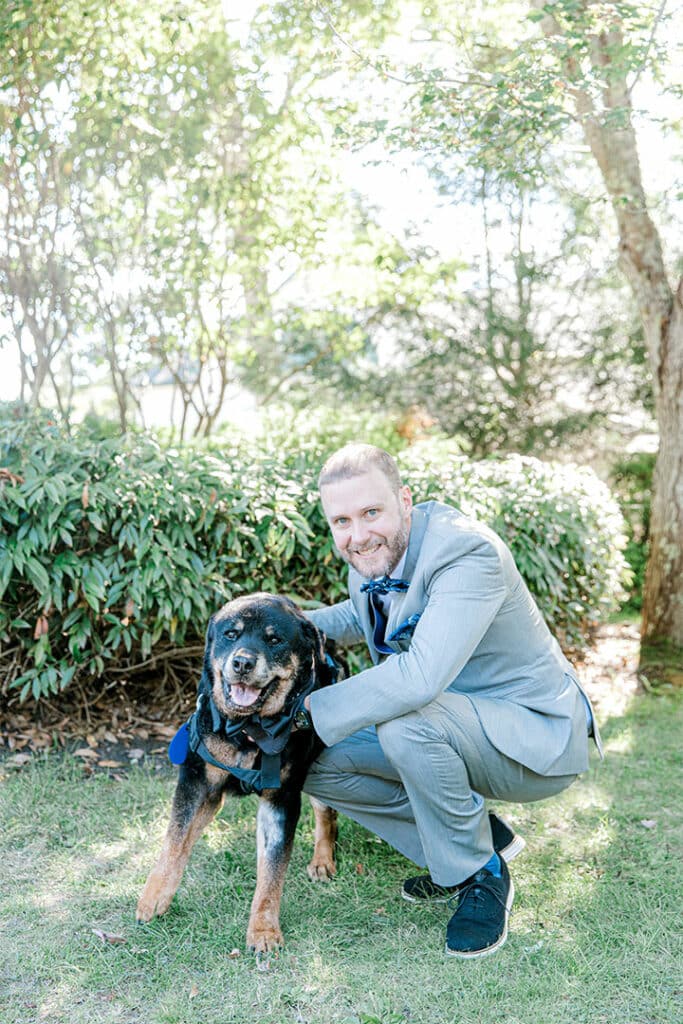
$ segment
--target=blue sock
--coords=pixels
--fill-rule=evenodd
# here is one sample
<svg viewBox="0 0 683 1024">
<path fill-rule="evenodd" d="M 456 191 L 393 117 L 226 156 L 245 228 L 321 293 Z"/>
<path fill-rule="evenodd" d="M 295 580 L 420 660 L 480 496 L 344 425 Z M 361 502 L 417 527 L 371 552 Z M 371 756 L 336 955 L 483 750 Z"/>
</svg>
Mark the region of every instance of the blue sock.
<svg viewBox="0 0 683 1024">
<path fill-rule="evenodd" d="M 492 856 L 486 864 L 479 870 L 487 870 L 496 877 L 501 877 L 501 869 L 500 860 L 498 854 L 494 852 Z"/>
</svg>

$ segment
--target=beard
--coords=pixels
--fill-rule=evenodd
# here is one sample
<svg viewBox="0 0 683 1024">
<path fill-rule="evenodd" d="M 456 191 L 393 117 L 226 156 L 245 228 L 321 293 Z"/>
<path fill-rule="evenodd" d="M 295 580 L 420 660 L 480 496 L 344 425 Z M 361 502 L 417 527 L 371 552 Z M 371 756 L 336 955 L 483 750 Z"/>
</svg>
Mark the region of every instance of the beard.
<svg viewBox="0 0 683 1024">
<path fill-rule="evenodd" d="M 389 575 L 399 562 L 407 547 L 410 533 L 410 522 L 402 523 L 399 529 L 390 537 L 377 536 L 369 543 L 358 549 L 339 551 L 342 559 L 354 568 L 365 580 Z M 377 547 L 373 555 L 367 554 Z"/>
</svg>

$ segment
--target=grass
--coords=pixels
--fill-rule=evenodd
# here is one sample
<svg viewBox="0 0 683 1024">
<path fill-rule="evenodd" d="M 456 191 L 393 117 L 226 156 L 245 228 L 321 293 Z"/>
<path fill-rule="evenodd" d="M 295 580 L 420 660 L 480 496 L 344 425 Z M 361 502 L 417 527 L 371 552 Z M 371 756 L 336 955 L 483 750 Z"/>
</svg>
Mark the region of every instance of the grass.
<svg viewBox="0 0 683 1024">
<path fill-rule="evenodd" d="M 683 688 L 683 649 L 668 642 L 661 642 L 657 644 L 642 644 L 641 649 L 639 672 L 639 677 L 645 688 L 651 691 L 674 687 Z"/>
<path fill-rule="evenodd" d="M 413 866 L 350 821 L 341 822 L 338 878 L 328 886 L 309 883 L 304 868 L 311 849 L 312 815 L 304 813 L 286 887 L 282 919 L 287 945 L 279 957 L 258 962 L 244 950 L 244 935 L 254 880 L 254 798 L 231 802 L 199 842 L 168 916 L 145 928 L 134 924 L 134 905 L 162 837 L 174 782 L 172 769 L 150 766 L 132 769 L 122 782 L 101 774 L 88 777 L 68 755 L 48 754 L 20 770 L 0 769 L 0 1024 L 359 1024 L 672 1024 L 683 1021 L 682 750 L 683 698 L 675 693 L 657 698 L 635 697 L 624 714 L 602 723 L 608 756 L 563 795 L 545 803 L 502 808 L 528 840 L 527 850 L 513 865 L 517 894 L 507 945 L 495 956 L 471 963 L 448 959 L 442 954 L 447 908 L 413 907 L 397 897 L 400 885 Z M 92 929 L 122 937 L 123 942 L 104 942 Z"/>
</svg>

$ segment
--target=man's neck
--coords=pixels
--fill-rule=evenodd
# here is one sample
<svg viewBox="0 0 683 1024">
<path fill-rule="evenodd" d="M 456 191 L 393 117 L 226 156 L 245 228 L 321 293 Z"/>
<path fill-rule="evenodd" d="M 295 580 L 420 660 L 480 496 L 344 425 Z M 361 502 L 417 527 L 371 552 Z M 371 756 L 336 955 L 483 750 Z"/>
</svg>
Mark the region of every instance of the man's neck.
<svg viewBox="0 0 683 1024">
<path fill-rule="evenodd" d="M 396 578 L 400 578 L 405 566 L 406 559 L 407 555 L 407 546 L 397 564 L 385 575 Z"/>
</svg>

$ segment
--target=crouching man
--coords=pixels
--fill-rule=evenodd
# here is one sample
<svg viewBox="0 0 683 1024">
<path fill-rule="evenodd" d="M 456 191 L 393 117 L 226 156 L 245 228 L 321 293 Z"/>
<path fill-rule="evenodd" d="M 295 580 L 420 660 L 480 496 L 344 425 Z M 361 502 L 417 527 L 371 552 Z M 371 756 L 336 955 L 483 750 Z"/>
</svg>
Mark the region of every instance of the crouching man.
<svg viewBox="0 0 683 1024">
<path fill-rule="evenodd" d="M 446 953 L 467 959 L 490 954 L 504 944 L 514 889 L 506 863 L 525 845 L 500 818 L 486 812 L 485 799 L 522 802 L 544 799 L 565 790 L 588 766 L 589 735 L 602 752 L 592 709 L 572 669 L 546 625 L 504 542 L 491 530 L 448 505 L 432 501 L 413 506 L 409 487 L 402 483 L 395 460 L 381 448 L 353 443 L 332 454 L 319 475 L 322 505 L 339 554 L 349 567 L 349 600 L 308 613 L 317 626 L 340 645 L 366 640 L 374 666 L 307 698 L 308 722 L 327 746 L 309 772 L 305 790 L 371 830 L 430 873 L 404 881 L 402 896 L 412 902 L 453 900 L 455 910 L 447 926 Z"/>
</svg>

